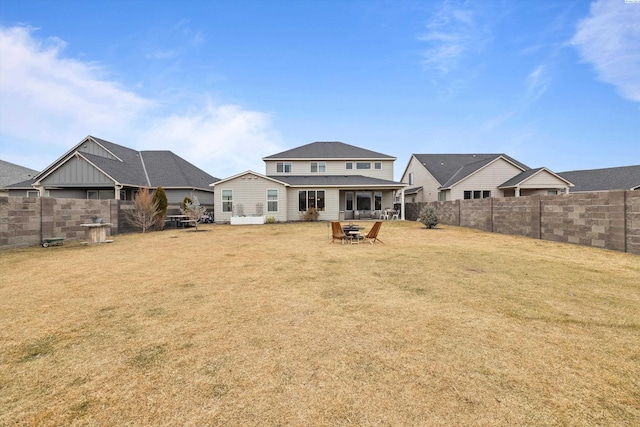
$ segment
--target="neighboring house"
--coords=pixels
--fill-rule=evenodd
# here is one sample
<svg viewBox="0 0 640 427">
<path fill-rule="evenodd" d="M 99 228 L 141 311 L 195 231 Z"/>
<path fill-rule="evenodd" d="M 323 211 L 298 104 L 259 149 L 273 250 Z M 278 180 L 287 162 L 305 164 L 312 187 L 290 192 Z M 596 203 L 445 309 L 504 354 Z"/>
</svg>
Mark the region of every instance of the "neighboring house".
<svg viewBox="0 0 640 427">
<path fill-rule="evenodd" d="M 153 189 L 160 186 L 164 188 L 169 204 L 177 204 L 182 202 L 185 196 L 193 197 L 197 196 L 202 205 L 212 207 L 214 200 L 213 191 L 208 184 L 218 180 L 170 151 L 138 151 L 91 136 L 87 137 L 29 181 L 7 186 L 10 196 L 48 196 L 60 198 L 99 199 L 110 199 L 131 200 L 139 188 L 146 187 Z"/>
<path fill-rule="evenodd" d="M 39 171 L 28 168 L 5 161 L 0 160 L 0 195 L 9 196 L 9 192 L 6 188 L 6 186 L 32 179 L 34 177 L 39 173 Z"/>
<path fill-rule="evenodd" d="M 573 183 L 546 168 L 533 169 L 505 154 L 412 154 L 401 180 L 409 186 L 404 192 L 405 202 L 419 202 L 446 201 L 462 199 L 476 199 L 492 197 L 505 197 L 567 193 Z"/>
<path fill-rule="evenodd" d="M 394 157 L 339 142 L 315 142 L 263 158 L 266 171 L 264 175 L 252 171 L 248 171 L 211 184 L 216 193 L 215 222 L 230 222 L 232 216 L 257 216 L 272 217 L 278 221 L 298 221 L 311 207 L 319 210 L 319 220 L 344 220 L 366 218 L 379 218 L 383 209 L 393 207 L 394 193 L 402 189 L 404 184 L 393 181 Z"/>
<path fill-rule="evenodd" d="M 580 192 L 588 192 L 618 190 L 640 190 L 640 165 L 609 168 L 571 171 L 557 173 L 562 177 L 572 182 L 575 186 L 570 191 L 571 193 Z"/>
</svg>

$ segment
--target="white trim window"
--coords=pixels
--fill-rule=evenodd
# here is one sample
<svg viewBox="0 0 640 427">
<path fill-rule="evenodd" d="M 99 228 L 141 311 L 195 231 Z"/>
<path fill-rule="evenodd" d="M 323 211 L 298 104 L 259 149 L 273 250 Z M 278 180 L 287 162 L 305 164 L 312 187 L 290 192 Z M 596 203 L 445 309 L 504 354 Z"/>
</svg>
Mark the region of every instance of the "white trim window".
<svg viewBox="0 0 640 427">
<path fill-rule="evenodd" d="M 380 162 L 375 162 L 374 165 L 374 169 L 379 170 L 383 169 L 382 168 L 382 163 Z"/>
<path fill-rule="evenodd" d="M 221 194 L 222 208 L 222 212 L 232 212 L 233 204 L 233 190 L 222 190 Z"/>
<path fill-rule="evenodd" d="M 304 212 L 311 208 L 315 208 L 319 211 L 325 211 L 325 190 L 310 190 L 306 191 L 302 189 L 299 193 L 299 211 Z"/>
<path fill-rule="evenodd" d="M 369 162 L 357 162 L 356 165 L 356 169 L 363 170 L 370 170 L 371 168 L 371 163 Z"/>
<path fill-rule="evenodd" d="M 115 190 L 87 190 L 87 199 L 92 200 L 106 200 L 115 199 Z"/>
<path fill-rule="evenodd" d="M 270 189 L 272 190 L 267 190 L 267 212 L 277 212 L 278 210 L 278 190 L 276 189 Z"/>
<path fill-rule="evenodd" d="M 463 199 L 465 200 L 478 199 L 490 198 L 491 196 L 491 191 L 489 190 L 475 190 L 471 191 L 466 189 L 463 193 Z"/>
<path fill-rule="evenodd" d="M 346 162 L 345 165 L 345 169 L 348 170 L 352 170 L 353 168 L 353 162 Z"/>
<path fill-rule="evenodd" d="M 414 173 L 412 172 L 410 172 L 408 176 L 408 180 L 409 180 L 408 184 L 411 185 L 415 184 L 414 183 Z"/>
<path fill-rule="evenodd" d="M 312 173 L 322 173 L 326 172 L 326 162 L 322 161 L 320 162 L 311 162 L 310 171 Z"/>
<path fill-rule="evenodd" d="M 27 190 L 27 196 L 25 197 L 40 197 L 40 194 L 38 190 Z M 45 197 L 49 197 L 50 195 L 50 194 L 49 190 L 45 190 Z"/>
<path fill-rule="evenodd" d="M 276 165 L 276 172 L 279 173 L 291 173 L 292 167 L 292 163 L 290 162 L 277 162 Z"/>
</svg>

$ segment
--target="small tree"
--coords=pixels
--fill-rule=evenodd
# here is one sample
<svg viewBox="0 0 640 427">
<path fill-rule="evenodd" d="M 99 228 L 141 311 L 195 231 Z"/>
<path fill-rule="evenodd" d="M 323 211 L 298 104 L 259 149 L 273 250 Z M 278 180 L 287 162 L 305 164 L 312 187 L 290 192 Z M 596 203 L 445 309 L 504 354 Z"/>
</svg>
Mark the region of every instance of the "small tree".
<svg viewBox="0 0 640 427">
<path fill-rule="evenodd" d="M 433 206 L 425 205 L 421 210 L 418 217 L 418 221 L 424 224 L 428 230 L 436 227 L 438 223 L 438 219 L 436 210 Z"/>
<path fill-rule="evenodd" d="M 192 203 L 192 199 L 188 196 L 185 196 L 181 206 L 183 213 L 186 208 L 187 203 Z"/>
<path fill-rule="evenodd" d="M 166 193 L 162 187 L 157 187 L 153 194 L 152 201 L 157 205 L 158 213 L 155 218 L 155 224 L 156 228 L 161 230 L 164 229 L 165 221 L 167 215 L 168 201 Z"/>
<path fill-rule="evenodd" d="M 133 209 L 124 211 L 127 221 L 134 226 L 141 227 L 144 234 L 156 221 L 156 217 L 158 214 L 158 206 L 153 200 L 148 188 L 144 187 L 139 189 L 133 200 Z"/>
<path fill-rule="evenodd" d="M 185 202 L 184 213 L 186 215 L 189 217 L 189 220 L 194 221 L 197 232 L 197 225 L 200 218 L 204 215 L 206 211 L 206 207 L 201 206 L 197 196 L 194 196 L 193 201 L 189 201 Z"/>
</svg>

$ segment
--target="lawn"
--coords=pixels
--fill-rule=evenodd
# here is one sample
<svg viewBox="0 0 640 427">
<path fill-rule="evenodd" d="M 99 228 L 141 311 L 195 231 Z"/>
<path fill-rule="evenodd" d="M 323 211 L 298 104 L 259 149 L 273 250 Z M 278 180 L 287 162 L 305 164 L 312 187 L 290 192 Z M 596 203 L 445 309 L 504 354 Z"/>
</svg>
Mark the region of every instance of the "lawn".
<svg viewBox="0 0 640 427">
<path fill-rule="evenodd" d="M 595 425 L 640 426 L 640 256 L 446 226 L 430 231 L 415 222 L 384 222 L 379 237 L 385 244 L 331 245 L 328 224 L 322 222 L 255 226 L 203 225 L 198 230 L 178 230 L 114 236 L 114 243 L 92 246 L 70 243 L 57 247 L 0 251 L 0 425 L 70 426 L 75 425 L 240 425 L 244 426 L 435 425 Z"/>
</svg>

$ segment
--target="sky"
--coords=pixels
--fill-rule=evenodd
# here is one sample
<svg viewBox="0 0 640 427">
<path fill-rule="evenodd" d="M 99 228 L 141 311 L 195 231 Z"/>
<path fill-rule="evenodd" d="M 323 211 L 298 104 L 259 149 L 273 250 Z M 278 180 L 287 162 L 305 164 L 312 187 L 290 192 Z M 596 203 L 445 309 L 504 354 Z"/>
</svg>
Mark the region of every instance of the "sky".
<svg viewBox="0 0 640 427">
<path fill-rule="evenodd" d="M 412 153 L 506 153 L 532 168 L 544 166 L 556 172 L 640 164 L 640 0 L 474 0 L 470 1 L 284 0 L 0 0 L 0 159 L 40 171 L 90 135 L 138 150 L 170 150 L 217 178 L 225 178 L 249 170 L 265 173 L 263 157 L 316 141 L 339 141 L 396 157 L 395 179 L 399 181 Z"/>
</svg>

